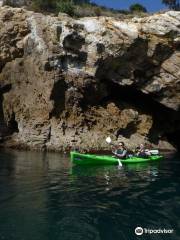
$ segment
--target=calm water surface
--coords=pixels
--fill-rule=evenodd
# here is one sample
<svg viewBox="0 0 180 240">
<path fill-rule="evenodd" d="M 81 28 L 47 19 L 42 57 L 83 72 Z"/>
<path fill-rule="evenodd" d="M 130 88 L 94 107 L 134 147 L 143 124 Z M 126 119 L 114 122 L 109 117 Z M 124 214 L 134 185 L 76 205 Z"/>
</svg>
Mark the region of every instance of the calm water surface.
<svg viewBox="0 0 180 240">
<path fill-rule="evenodd" d="M 180 240 L 180 155 L 166 155 L 165 159 L 159 163 L 140 165 L 138 164 L 126 166 L 120 169 L 116 166 L 100 167 L 72 167 L 68 157 L 55 153 L 47 153 L 47 154 L 32 152 L 6 151 L 1 150 L 0 155 L 0 240 L 92 240 L 116 240 L 155 239 Z M 174 229 L 174 234 L 147 234 L 137 237 L 133 230 L 138 226 L 155 229 L 161 228 Z"/>
</svg>

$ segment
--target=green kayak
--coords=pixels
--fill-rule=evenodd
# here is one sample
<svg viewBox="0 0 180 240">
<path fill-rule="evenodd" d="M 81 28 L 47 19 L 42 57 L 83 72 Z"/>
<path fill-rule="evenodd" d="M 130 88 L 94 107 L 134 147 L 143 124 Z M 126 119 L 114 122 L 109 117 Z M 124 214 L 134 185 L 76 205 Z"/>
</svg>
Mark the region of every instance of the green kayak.
<svg viewBox="0 0 180 240">
<path fill-rule="evenodd" d="M 145 158 L 135 157 L 135 156 L 125 159 L 122 160 L 112 156 L 102 155 L 83 154 L 76 152 L 72 152 L 70 153 L 71 157 L 71 162 L 76 165 L 119 165 L 119 159 L 121 163 L 126 164 L 139 163 L 143 163 L 148 162 L 155 161 L 159 160 L 163 158 L 163 156 L 157 155 L 151 156 L 147 158 Z"/>
</svg>

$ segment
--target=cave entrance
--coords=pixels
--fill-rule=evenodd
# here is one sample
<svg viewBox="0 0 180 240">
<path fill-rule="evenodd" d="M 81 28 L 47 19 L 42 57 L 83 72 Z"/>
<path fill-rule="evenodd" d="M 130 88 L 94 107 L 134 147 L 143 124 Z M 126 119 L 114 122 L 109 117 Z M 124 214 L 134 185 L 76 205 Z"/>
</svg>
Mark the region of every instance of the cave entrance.
<svg viewBox="0 0 180 240">
<path fill-rule="evenodd" d="M 3 95 L 4 93 L 9 91 L 11 89 L 11 85 L 9 84 L 6 85 L 1 87 L 0 90 L 0 140 L 4 139 L 2 138 L 8 135 L 9 133 L 8 127 L 6 122 L 5 121 L 4 117 L 3 104 Z"/>
<path fill-rule="evenodd" d="M 2 140 L 2 139 L 6 134 L 7 136 L 8 130 L 8 128 L 6 123 L 5 122 L 3 108 L 3 96 L 1 92 L 0 97 L 0 140 Z"/>
<path fill-rule="evenodd" d="M 50 118 L 54 117 L 58 118 L 65 108 L 65 93 L 67 89 L 67 84 L 64 79 L 59 79 L 54 85 L 50 98 L 50 100 L 53 100 L 54 104 L 54 105 L 53 109 L 49 115 Z"/>
<path fill-rule="evenodd" d="M 15 132 L 19 132 L 18 125 L 18 124 L 15 118 L 15 113 L 13 112 L 9 121 L 7 122 L 6 123 L 4 116 L 3 103 L 4 97 L 3 99 L 3 94 L 11 90 L 11 84 L 4 85 L 6 86 L 1 87 L 0 92 L 0 139 L 3 140 L 3 138 L 14 133 Z"/>
<path fill-rule="evenodd" d="M 13 112 L 11 116 L 11 118 L 8 123 L 8 129 L 11 135 L 12 134 L 16 132 L 19 132 L 18 125 L 18 124 L 15 118 L 15 113 Z"/>
<path fill-rule="evenodd" d="M 153 118 L 153 125 L 150 131 L 148 136 L 149 140 L 157 144 L 160 136 L 163 138 L 168 140 L 171 144 L 180 149 L 179 139 L 180 135 L 180 116 L 179 112 L 169 108 L 154 100 L 154 95 L 146 94 L 132 86 L 122 86 L 107 79 L 101 80 L 106 83 L 107 88 L 108 92 L 108 96 L 101 100 L 101 104 L 106 104 L 107 102 L 114 101 L 117 105 L 126 106 L 128 104 L 138 111 L 140 113 L 146 114 L 150 114 Z"/>
<path fill-rule="evenodd" d="M 149 55 L 149 43 L 147 39 L 138 38 L 128 48 L 121 52 L 115 57 L 111 55 L 104 59 L 100 59 L 97 63 L 98 67 L 96 73 L 97 79 L 105 84 L 108 91 L 107 97 L 103 98 L 101 102 L 105 104 L 109 101 L 116 102 L 120 106 L 127 107 L 127 104 L 140 112 L 140 113 L 149 114 L 153 117 L 153 126 L 148 136 L 149 140 L 157 144 L 159 138 L 169 140 L 173 145 L 178 146 L 177 132 L 180 130 L 180 113 L 169 108 L 154 100 L 156 96 L 150 94 L 146 94 L 141 91 L 142 86 L 146 85 L 148 81 L 151 81 L 153 76 L 158 74 L 161 70 L 162 63 L 172 55 L 174 51 L 174 47 L 162 42 L 157 44 L 152 55 Z M 129 133 L 135 131 L 134 125 L 129 127 Z"/>
</svg>

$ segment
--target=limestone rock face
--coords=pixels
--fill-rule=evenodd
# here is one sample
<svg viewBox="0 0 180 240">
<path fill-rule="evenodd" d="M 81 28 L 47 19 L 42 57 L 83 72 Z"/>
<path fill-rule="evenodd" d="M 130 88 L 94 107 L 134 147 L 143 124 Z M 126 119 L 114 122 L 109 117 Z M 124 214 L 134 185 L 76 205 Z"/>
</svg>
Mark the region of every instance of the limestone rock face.
<svg viewBox="0 0 180 240">
<path fill-rule="evenodd" d="M 47 16 L 18 8 L 0 7 L 0 14 L 0 114 L 0 130 L 3 143 L 9 146 L 54 150 L 59 150 L 73 148 L 77 146 L 83 149 L 93 149 L 100 150 L 109 148 L 104 140 L 109 135 L 113 136 L 114 140 L 123 139 L 130 147 L 145 141 L 159 147 L 164 146 L 173 147 L 170 143 L 176 144 L 175 140 L 180 130 L 179 117 L 180 95 L 180 13 L 171 11 L 163 14 L 158 14 L 143 18 L 124 19 L 124 21 L 107 17 L 96 17 L 77 19 L 73 19 L 64 14 L 57 17 Z"/>
</svg>

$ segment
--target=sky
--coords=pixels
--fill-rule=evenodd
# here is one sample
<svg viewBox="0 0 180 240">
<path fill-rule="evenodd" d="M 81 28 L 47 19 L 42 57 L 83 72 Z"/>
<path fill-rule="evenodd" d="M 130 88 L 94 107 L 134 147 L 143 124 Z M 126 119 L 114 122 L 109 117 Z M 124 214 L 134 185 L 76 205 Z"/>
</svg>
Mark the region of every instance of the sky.
<svg viewBox="0 0 180 240">
<path fill-rule="evenodd" d="M 93 0 L 90 2 L 93 2 L 103 6 L 109 7 L 117 9 L 128 9 L 130 5 L 134 4 L 135 3 L 139 3 L 146 7 L 146 9 L 150 12 L 155 12 L 160 10 L 167 9 L 167 6 L 163 5 L 161 0 Z"/>
</svg>

